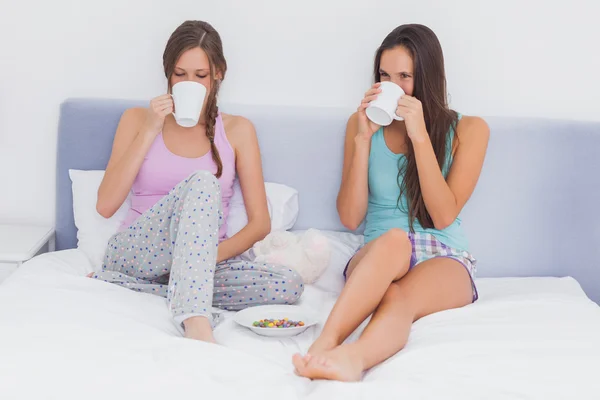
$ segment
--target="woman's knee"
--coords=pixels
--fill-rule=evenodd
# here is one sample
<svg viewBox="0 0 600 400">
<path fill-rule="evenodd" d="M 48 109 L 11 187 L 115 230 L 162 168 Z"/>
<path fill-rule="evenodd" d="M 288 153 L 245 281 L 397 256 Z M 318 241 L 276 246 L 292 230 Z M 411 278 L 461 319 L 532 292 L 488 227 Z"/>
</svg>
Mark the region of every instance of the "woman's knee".
<svg viewBox="0 0 600 400">
<path fill-rule="evenodd" d="M 412 252 L 412 245 L 406 232 L 400 229 L 394 228 L 388 231 L 378 238 L 374 244 L 372 251 L 376 252 L 384 258 L 385 262 L 383 262 L 381 266 L 391 268 L 395 276 L 395 280 L 399 279 L 407 273 L 409 269 Z"/>
<path fill-rule="evenodd" d="M 181 182 L 179 191 L 179 195 L 182 199 L 187 198 L 196 199 L 212 203 L 215 202 L 220 208 L 221 200 L 221 190 L 219 181 L 213 174 L 205 170 L 198 170 L 190 175 L 185 180 Z M 188 209 L 191 208 L 190 212 L 202 212 L 202 209 L 191 205 L 186 202 Z"/>
<path fill-rule="evenodd" d="M 412 250 L 411 244 L 407 234 L 404 230 L 397 228 L 392 228 L 382 235 L 379 239 L 380 244 L 392 249 L 405 250 Z"/>
<path fill-rule="evenodd" d="M 220 183 L 214 174 L 209 171 L 205 170 L 197 170 L 187 177 L 183 182 L 189 186 L 215 187 L 218 190 L 220 190 Z"/>
</svg>

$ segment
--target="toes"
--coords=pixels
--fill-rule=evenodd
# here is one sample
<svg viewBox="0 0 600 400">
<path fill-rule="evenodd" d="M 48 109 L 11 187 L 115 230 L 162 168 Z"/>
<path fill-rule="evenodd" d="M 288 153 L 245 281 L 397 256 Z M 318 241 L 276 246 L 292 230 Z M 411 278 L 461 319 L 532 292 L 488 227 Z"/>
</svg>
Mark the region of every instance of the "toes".
<svg viewBox="0 0 600 400">
<path fill-rule="evenodd" d="M 305 357 L 303 357 L 299 354 L 294 354 L 292 360 L 293 364 L 295 368 L 295 371 L 294 371 L 297 375 L 304 376 L 304 371 L 306 367 L 306 364 Z"/>
</svg>

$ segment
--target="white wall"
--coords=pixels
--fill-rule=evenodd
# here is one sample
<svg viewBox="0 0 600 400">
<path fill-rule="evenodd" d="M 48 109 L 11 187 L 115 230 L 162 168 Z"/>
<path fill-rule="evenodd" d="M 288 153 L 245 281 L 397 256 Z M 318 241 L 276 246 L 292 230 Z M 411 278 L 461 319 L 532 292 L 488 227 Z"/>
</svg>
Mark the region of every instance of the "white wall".
<svg viewBox="0 0 600 400">
<path fill-rule="evenodd" d="M 171 31 L 185 19 L 206 19 L 221 32 L 230 69 L 220 99 L 229 102 L 267 104 L 271 103 L 354 107 L 370 83 L 373 52 L 385 35 L 399 24 L 413 22 L 425 23 L 437 33 L 444 49 L 452 106 L 466 114 L 531 116 L 600 120 L 600 59 L 597 42 L 600 37 L 599 7 L 594 0 L 556 1 L 488 1 L 310 0 L 290 4 L 281 1 L 181 0 L 104 0 L 100 1 L 38 0 L 23 2 L 0 0 L 0 205 L 0 219 L 49 223 L 54 221 L 54 171 L 58 106 L 67 96 L 148 99 L 164 92 L 161 62 L 163 47 Z"/>
</svg>

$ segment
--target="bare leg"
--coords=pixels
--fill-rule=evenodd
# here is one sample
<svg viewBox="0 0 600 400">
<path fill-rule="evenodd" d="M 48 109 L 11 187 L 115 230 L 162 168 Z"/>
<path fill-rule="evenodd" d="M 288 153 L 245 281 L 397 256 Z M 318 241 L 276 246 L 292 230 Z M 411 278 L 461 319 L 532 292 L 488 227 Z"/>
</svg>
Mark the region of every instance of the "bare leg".
<svg viewBox="0 0 600 400">
<path fill-rule="evenodd" d="M 404 276 L 409 268 L 410 258 L 412 249 L 407 235 L 404 231 L 397 229 L 392 229 L 360 250 L 352 260 L 347 272 L 348 280 L 327 321 L 321 334 L 309 350 L 308 354 L 315 355 L 338 346 L 372 313 L 381 301 L 390 284 Z"/>
<path fill-rule="evenodd" d="M 420 264 L 407 273 L 405 277 L 390 285 L 369 324 L 359 339 L 354 343 L 341 345 L 318 356 L 294 359 L 294 365 L 300 375 L 314 379 L 329 379 L 347 381 L 355 381 L 360 380 L 364 371 L 378 364 L 395 354 L 404 347 L 407 341 L 412 323 L 422 317 L 437 312 L 466 305 L 472 303 L 472 290 L 470 278 L 466 269 L 455 260 L 444 258 L 434 258 Z"/>
<path fill-rule="evenodd" d="M 185 337 L 187 338 L 199 340 L 207 342 L 216 343 L 213 334 L 212 328 L 210 323 L 206 317 L 200 316 L 196 316 L 188 318 L 183 322 L 185 330 Z"/>
</svg>

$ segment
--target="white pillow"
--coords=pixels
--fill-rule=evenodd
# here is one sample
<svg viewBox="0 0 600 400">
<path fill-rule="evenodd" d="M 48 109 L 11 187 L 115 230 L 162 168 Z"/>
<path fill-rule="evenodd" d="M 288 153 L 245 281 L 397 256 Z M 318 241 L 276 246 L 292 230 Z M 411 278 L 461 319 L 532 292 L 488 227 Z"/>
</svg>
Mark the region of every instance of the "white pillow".
<svg viewBox="0 0 600 400">
<path fill-rule="evenodd" d="M 278 231 L 285 231 L 291 229 L 295 223 L 297 219 L 299 211 L 297 190 L 285 185 L 271 182 L 265 182 L 265 187 L 267 198 L 267 203 L 271 221 L 271 232 Z M 235 179 L 233 187 L 233 194 L 230 200 L 229 213 L 227 220 L 227 237 L 231 237 L 237 233 L 248 224 L 248 220 L 243 197 L 238 179 Z"/>
<path fill-rule="evenodd" d="M 77 228 L 78 248 L 84 252 L 96 270 L 101 268 L 108 242 L 111 236 L 115 234 L 126 217 L 131 204 L 130 196 L 111 218 L 106 219 L 96 212 L 97 193 L 104 175 L 105 170 L 78 170 L 70 169 L 69 174 L 72 184 L 74 221 Z M 298 217 L 298 192 L 294 189 L 285 185 L 267 182 L 265 186 L 271 222 L 271 231 L 291 229 Z M 234 181 L 234 192 L 231 199 L 229 215 L 227 219 L 227 234 L 230 238 L 247 224 L 247 216 L 238 180 Z"/>
<path fill-rule="evenodd" d="M 92 264 L 95 270 L 99 270 L 102 266 L 107 244 L 112 235 L 116 233 L 125 218 L 130 207 L 130 201 L 129 197 L 113 216 L 107 219 L 102 216 L 96 211 L 97 193 L 104 175 L 104 170 L 94 170 L 86 171 L 69 169 L 69 175 L 72 182 L 74 220 L 77 230 L 78 248 L 83 251 Z"/>
<path fill-rule="evenodd" d="M 317 281 L 311 285 L 325 291 L 339 295 L 344 287 L 345 283 L 343 272 L 348 262 L 364 244 L 364 236 L 346 232 L 321 230 L 319 232 L 328 238 L 330 242 L 330 257 L 329 264 Z M 295 233 L 302 233 L 305 231 L 292 231 Z"/>
</svg>

